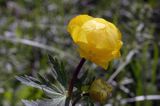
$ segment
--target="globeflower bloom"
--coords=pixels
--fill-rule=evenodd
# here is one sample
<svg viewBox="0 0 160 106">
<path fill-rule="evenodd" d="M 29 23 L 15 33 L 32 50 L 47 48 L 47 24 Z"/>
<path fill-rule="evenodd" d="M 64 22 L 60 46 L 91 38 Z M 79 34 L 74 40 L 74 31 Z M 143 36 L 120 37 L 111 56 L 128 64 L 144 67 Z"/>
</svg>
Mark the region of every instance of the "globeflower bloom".
<svg viewBox="0 0 160 106">
<path fill-rule="evenodd" d="M 116 58 L 120 57 L 120 48 L 122 47 L 121 34 L 117 27 L 113 24 L 101 18 L 95 18 L 88 15 L 79 15 L 70 20 L 67 29 L 71 36 L 74 42 L 78 47 L 78 51 L 79 51 L 81 57 L 87 59 L 104 68 L 105 69 L 107 69 L 109 61 L 110 61 Z"/>
</svg>

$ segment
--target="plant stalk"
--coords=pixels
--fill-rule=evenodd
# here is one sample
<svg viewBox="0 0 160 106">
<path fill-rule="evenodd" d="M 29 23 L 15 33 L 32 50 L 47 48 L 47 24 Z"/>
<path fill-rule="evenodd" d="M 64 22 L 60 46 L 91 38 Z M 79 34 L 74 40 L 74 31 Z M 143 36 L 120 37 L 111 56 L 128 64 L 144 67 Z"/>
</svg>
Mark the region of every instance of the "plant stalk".
<svg viewBox="0 0 160 106">
<path fill-rule="evenodd" d="M 74 71 L 72 78 L 69 85 L 68 96 L 71 97 L 72 95 L 74 84 L 81 69 L 85 61 L 85 59 L 83 57 L 80 62 Z"/>
</svg>

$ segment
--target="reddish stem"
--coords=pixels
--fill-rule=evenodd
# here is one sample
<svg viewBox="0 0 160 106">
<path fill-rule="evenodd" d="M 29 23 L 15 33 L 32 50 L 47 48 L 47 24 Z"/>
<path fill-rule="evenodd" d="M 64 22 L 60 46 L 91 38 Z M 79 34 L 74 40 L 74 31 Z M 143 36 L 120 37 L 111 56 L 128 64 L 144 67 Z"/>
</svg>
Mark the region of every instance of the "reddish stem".
<svg viewBox="0 0 160 106">
<path fill-rule="evenodd" d="M 68 93 L 68 96 L 71 97 L 72 95 L 74 84 L 81 69 L 85 61 L 85 59 L 83 57 L 80 62 L 74 71 L 72 78 L 70 82 Z"/>
</svg>

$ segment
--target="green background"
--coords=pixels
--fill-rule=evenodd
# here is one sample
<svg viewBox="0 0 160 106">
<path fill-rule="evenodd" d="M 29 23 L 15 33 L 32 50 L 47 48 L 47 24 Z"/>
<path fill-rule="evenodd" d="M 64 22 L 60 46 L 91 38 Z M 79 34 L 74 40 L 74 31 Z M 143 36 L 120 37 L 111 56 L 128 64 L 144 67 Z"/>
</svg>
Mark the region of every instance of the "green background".
<svg viewBox="0 0 160 106">
<path fill-rule="evenodd" d="M 121 51 L 122 55 L 118 60 L 111 62 L 109 68 L 105 71 L 90 62 L 86 63 L 85 67 L 91 69 L 98 76 L 110 81 L 114 85 L 113 93 L 107 103 L 117 106 L 160 106 L 160 97 L 156 100 L 145 101 L 138 102 L 139 99 L 133 101 L 136 102 L 121 104 L 129 100 L 127 99 L 140 96 L 159 95 L 160 93 L 160 57 L 159 53 L 160 43 L 160 0 L 0 0 L 0 106 L 22 106 L 21 99 L 35 100 L 43 98 L 44 96 L 43 92 L 22 84 L 14 78 L 16 76 L 27 74 L 35 77 L 37 72 L 42 74 L 50 71 L 50 66 L 48 60 L 47 54 L 51 54 L 59 58 L 65 62 L 66 66 L 66 70 L 71 70 L 69 74 L 72 74 L 72 70 L 76 67 L 80 59 L 78 52 L 76 51 L 76 47 L 73 43 L 69 34 L 66 30 L 66 26 L 71 18 L 80 14 L 88 14 L 95 17 L 101 17 L 115 24 L 119 28 L 122 33 L 123 47 Z"/>
</svg>

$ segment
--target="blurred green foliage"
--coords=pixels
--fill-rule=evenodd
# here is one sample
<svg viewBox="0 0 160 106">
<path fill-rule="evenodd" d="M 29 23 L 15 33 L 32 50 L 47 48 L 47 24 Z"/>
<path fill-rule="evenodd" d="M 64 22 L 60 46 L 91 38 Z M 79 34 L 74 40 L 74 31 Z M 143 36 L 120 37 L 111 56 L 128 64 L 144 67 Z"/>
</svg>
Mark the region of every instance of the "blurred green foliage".
<svg viewBox="0 0 160 106">
<path fill-rule="evenodd" d="M 69 19 L 78 14 L 88 14 L 97 17 L 102 17 L 116 24 L 121 31 L 123 36 L 123 40 L 124 44 L 122 50 L 122 57 L 117 61 L 112 62 L 108 70 L 104 71 L 89 62 L 85 68 L 89 68 L 98 76 L 100 76 L 107 80 L 110 79 L 111 84 L 113 84 L 113 95 L 107 102 L 117 106 L 121 106 L 121 99 L 134 97 L 142 95 L 156 95 L 160 94 L 160 57 L 159 53 L 160 47 L 160 20 L 160 0 L 0 0 L 0 106 L 22 106 L 21 99 L 36 100 L 44 97 L 43 92 L 36 89 L 25 86 L 15 79 L 15 76 L 27 74 L 28 75 L 36 76 L 36 73 L 45 73 L 50 71 L 47 54 L 51 54 L 60 58 L 66 63 L 66 69 L 71 71 L 67 74 L 71 75 L 73 69 L 80 58 L 77 53 L 70 37 L 66 30 L 66 26 Z M 158 101 L 143 101 L 140 102 L 125 103 L 126 106 L 159 106 L 160 102 Z M 111 77 L 119 68 L 120 71 L 112 80 Z"/>
</svg>

